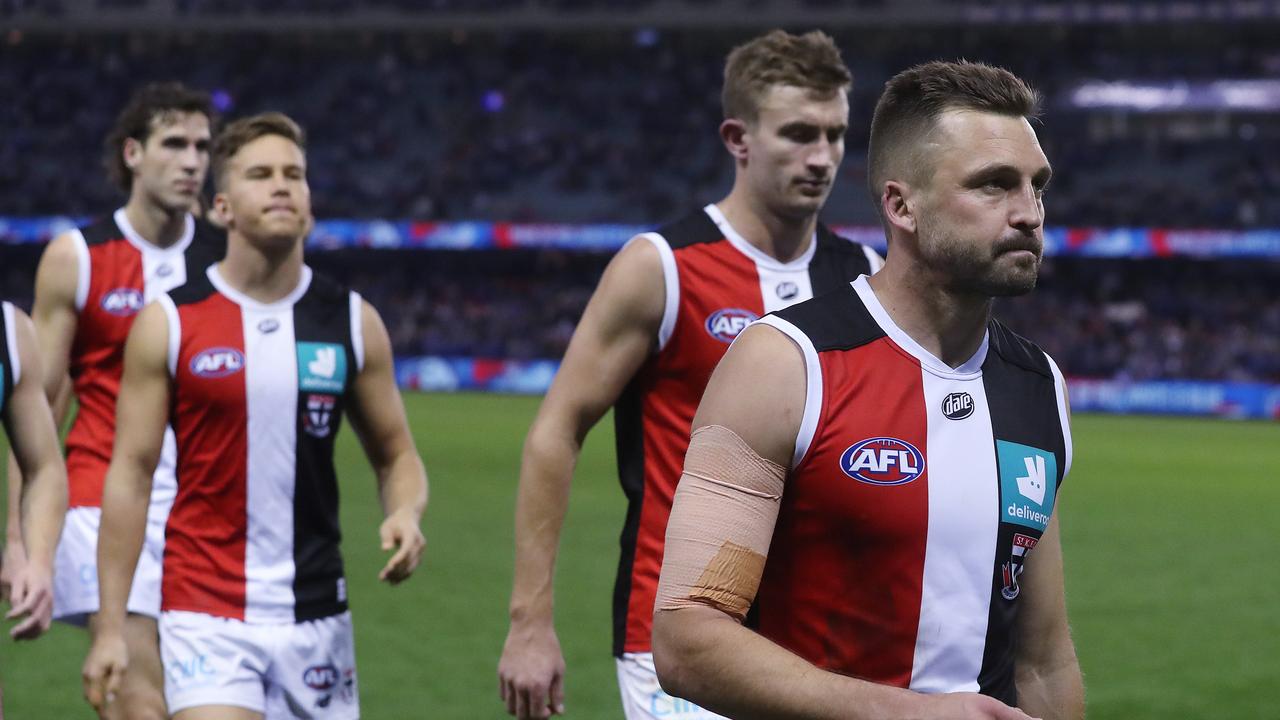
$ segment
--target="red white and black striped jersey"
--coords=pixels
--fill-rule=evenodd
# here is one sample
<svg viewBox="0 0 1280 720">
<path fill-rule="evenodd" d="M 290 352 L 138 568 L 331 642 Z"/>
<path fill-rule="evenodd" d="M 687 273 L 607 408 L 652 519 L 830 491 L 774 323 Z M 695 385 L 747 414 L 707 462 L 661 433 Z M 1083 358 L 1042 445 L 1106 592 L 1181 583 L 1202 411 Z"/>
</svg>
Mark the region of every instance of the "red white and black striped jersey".
<svg viewBox="0 0 1280 720">
<path fill-rule="evenodd" d="M 651 624 L 668 518 L 689 441 L 692 421 L 710 375 L 737 334 L 759 316 L 847 284 L 852 278 L 878 270 L 882 263 L 875 251 L 837 236 L 821 224 L 803 256 L 784 264 L 750 244 L 731 227 L 716 205 L 710 205 L 635 241 L 653 243 L 661 256 L 665 285 L 665 307 L 655 353 L 639 371 L 615 406 L 615 420 L 619 476 L 629 504 L 621 539 L 622 550 L 614 596 L 614 653 L 650 651 Z"/>
<path fill-rule="evenodd" d="M 225 254 L 225 236 L 213 227 L 187 216 L 183 237 L 172 246 L 163 249 L 146 241 L 132 227 L 123 208 L 112 215 L 71 233 L 78 257 L 75 307 L 79 317 L 68 363 L 79 408 L 66 442 L 70 506 L 100 507 L 103 485 L 113 449 L 116 401 L 123 369 L 123 348 L 135 315 L 148 302 L 177 287 Z M 172 438 L 167 438 L 154 492 L 161 495 L 173 493 L 167 470 L 172 464 Z"/>
<path fill-rule="evenodd" d="M 14 307 L 8 302 L 0 302 L 0 416 L 11 438 L 10 419 L 8 413 L 8 404 L 14 390 L 21 378 L 21 364 L 16 338 Z"/>
<path fill-rule="evenodd" d="M 1015 624 L 1018 610 L 1019 574 L 1050 519 L 1058 490 L 1070 467 L 1072 453 L 1063 377 L 1051 359 L 1038 347 L 991 320 L 979 351 L 959 368 L 951 368 L 917 344 L 891 320 L 864 277 L 845 288 L 762 319 L 790 336 L 804 353 L 807 379 L 806 405 L 760 589 L 749 620 L 764 635 L 822 668 L 876 682 L 931 693 L 977 691 L 1014 704 Z"/>
<path fill-rule="evenodd" d="M 229 286 L 214 267 L 161 300 L 169 323 L 168 366 L 173 379 L 170 418 L 177 440 L 177 494 L 167 523 L 162 586 L 162 610 L 184 610 L 260 623 L 305 621 L 344 612 L 347 604 L 338 519 L 338 489 L 333 461 L 333 444 L 346 403 L 363 360 L 360 296 L 304 268 L 299 286 L 285 298 L 270 304 L 257 303 Z"/>
</svg>

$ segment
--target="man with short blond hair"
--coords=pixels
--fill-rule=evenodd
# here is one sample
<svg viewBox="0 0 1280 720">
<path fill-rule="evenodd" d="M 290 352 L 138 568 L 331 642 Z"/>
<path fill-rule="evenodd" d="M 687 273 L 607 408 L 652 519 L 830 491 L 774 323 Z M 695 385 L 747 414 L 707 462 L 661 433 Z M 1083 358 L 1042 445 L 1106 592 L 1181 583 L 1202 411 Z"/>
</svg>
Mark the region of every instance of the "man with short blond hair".
<svg viewBox="0 0 1280 720">
<path fill-rule="evenodd" d="M 275 716 L 346 720 L 359 717 L 353 635 L 340 542 L 334 441 L 345 410 L 374 468 L 386 518 L 379 529 L 383 550 L 395 551 L 378 577 L 396 585 L 416 569 L 425 542 L 419 527 L 427 499 L 426 474 L 413 442 L 393 375 L 390 341 L 378 313 L 357 294 L 313 273 L 303 262 L 303 242 L 313 223 L 302 129 L 285 115 L 270 112 L 233 122 L 214 142 L 215 211 L 229 232 L 226 258 L 140 312 L 129 337 L 118 414 L 120 429 L 103 496 L 103 532 L 98 551 L 101 574 L 101 630 L 84 664 L 85 694 L 96 707 L 110 707 L 114 690 L 132 669 L 123 634 L 124 605 L 144 523 L 144 508 L 166 421 L 174 423 L 177 493 L 167 525 L 160 630 L 167 702 L 175 720 L 253 720 Z"/>
<path fill-rule="evenodd" d="M 667 517 L 688 439 L 689 426 L 710 373 L 738 332 L 754 319 L 877 270 L 882 261 L 874 251 L 836 236 L 817 221 L 843 157 L 851 76 L 831 38 L 818 31 L 796 36 L 776 29 L 731 51 L 726 66 L 720 138 L 735 165 L 735 182 L 728 196 L 629 242 L 610 263 L 580 321 L 558 373 L 526 438 L 515 521 L 516 553 L 508 635 L 499 666 L 501 695 L 510 713 L 524 720 L 563 712 L 564 661 L 553 625 L 553 568 L 573 470 L 585 435 L 610 407 L 614 408 L 618 453 L 618 475 L 629 504 L 614 595 L 614 650 L 624 713 L 628 719 L 706 720 L 717 716 L 661 690 L 651 662 L 650 629 Z"/>
<path fill-rule="evenodd" d="M 910 68 L 888 82 L 875 112 L 870 145 L 870 182 L 891 248 L 882 272 L 768 316 L 744 332 L 716 369 L 698 411 L 668 528 L 654 621 L 654 660 L 664 688 L 733 717 L 868 720 L 909 717 L 945 720 L 1080 720 L 1084 713 L 1083 687 L 1066 614 L 1057 495 L 1073 461 L 1066 385 L 1053 359 L 991 317 L 992 298 L 1024 294 L 1034 288 L 1043 250 L 1044 192 L 1052 172 L 1032 128 L 1039 97 L 1012 73 L 980 63 L 936 63 Z"/>
</svg>

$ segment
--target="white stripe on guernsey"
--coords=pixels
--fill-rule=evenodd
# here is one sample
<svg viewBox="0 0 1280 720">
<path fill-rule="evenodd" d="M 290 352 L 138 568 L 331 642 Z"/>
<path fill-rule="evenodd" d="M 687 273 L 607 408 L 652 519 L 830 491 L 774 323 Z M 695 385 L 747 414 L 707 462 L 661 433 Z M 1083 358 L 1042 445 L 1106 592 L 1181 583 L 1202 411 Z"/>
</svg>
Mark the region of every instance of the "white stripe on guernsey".
<svg viewBox="0 0 1280 720">
<path fill-rule="evenodd" d="M 678 269 L 673 252 L 667 240 L 660 234 L 651 232 L 641 234 L 636 238 L 643 238 L 652 244 L 658 251 L 662 266 L 665 291 L 664 309 L 658 335 L 658 350 L 662 350 L 669 341 L 673 333 L 678 311 L 680 288 Z"/>
<path fill-rule="evenodd" d="M 884 260 L 882 256 L 871 247 L 863 245 L 862 248 L 870 266 L 870 270 L 869 275 L 877 272 L 884 266 Z"/>
<path fill-rule="evenodd" d="M 998 478 L 990 413 L 981 377 L 965 380 L 942 378 L 922 370 L 927 426 L 926 444 L 928 495 L 928 524 L 919 622 L 910 689 L 927 693 L 977 691 L 988 625 L 999 518 Z M 947 394 L 966 391 L 974 398 L 974 414 L 962 420 L 948 420 L 941 412 Z"/>
<path fill-rule="evenodd" d="M 1066 381 L 1055 361 L 1049 355 L 1045 353 L 1055 380 L 1055 389 L 1064 443 L 1064 466 L 1061 479 L 1065 479 L 1071 468 L 1073 453 L 1072 437 L 1070 426 Z"/>
<path fill-rule="evenodd" d="M 294 622 L 294 598 L 292 587 L 296 572 L 294 561 L 294 498 L 296 471 L 296 434 L 298 391 L 298 374 L 292 304 L 274 304 L 273 306 L 241 307 L 245 355 L 245 384 L 247 420 L 247 530 L 245 558 L 246 593 L 245 622 Z M 265 333 L 260 327 L 270 327 L 275 322 L 275 328 Z"/>
<path fill-rule="evenodd" d="M 362 297 L 356 291 L 349 291 L 350 333 L 353 353 L 355 357 L 356 373 L 362 372 L 364 360 Z"/>
<path fill-rule="evenodd" d="M 142 254 L 145 300 L 150 301 L 159 293 L 166 292 L 184 284 L 186 280 L 186 269 L 183 255 L 193 241 L 195 228 L 194 218 L 189 214 L 185 215 L 183 234 L 178 241 L 168 247 L 160 247 L 140 235 L 131 224 L 124 208 L 120 208 L 113 214 L 113 219 L 124 235 L 126 240 Z M 168 264 L 169 270 L 161 272 L 161 268 Z"/>
<path fill-rule="evenodd" d="M 1 302 L 0 308 L 2 308 L 5 331 L 5 340 L 10 362 L 10 371 L 13 386 L 17 386 L 21 377 L 21 361 L 16 339 L 16 332 L 14 306 L 8 302 Z"/>
<path fill-rule="evenodd" d="M 181 322 L 179 314 L 170 296 L 162 293 L 156 300 L 164 311 L 168 322 L 167 353 L 167 365 L 171 379 L 176 376 L 176 365 L 180 347 L 181 331 Z"/>
<path fill-rule="evenodd" d="M 75 297 L 75 307 L 78 312 L 83 310 L 86 304 L 90 288 L 91 276 L 91 259 L 86 240 L 81 230 L 75 229 L 69 233 L 77 258 L 77 283 Z"/>
<path fill-rule="evenodd" d="M 796 439 L 791 468 L 796 468 L 806 455 L 813 439 L 821 412 L 823 400 L 823 380 L 817 352 L 809 337 L 793 324 L 779 317 L 771 315 L 760 319 L 758 323 L 771 326 L 787 335 L 797 346 L 804 356 L 806 380 L 806 393 L 804 409 Z"/>
<path fill-rule="evenodd" d="M 718 227 L 732 246 L 761 267 L 768 267 L 776 270 L 807 269 L 816 251 L 817 242 L 815 233 L 811 239 L 807 248 L 802 255 L 788 262 L 782 262 L 753 245 L 735 230 L 721 210 L 715 204 L 709 204 L 704 207 L 704 211 Z"/>
</svg>

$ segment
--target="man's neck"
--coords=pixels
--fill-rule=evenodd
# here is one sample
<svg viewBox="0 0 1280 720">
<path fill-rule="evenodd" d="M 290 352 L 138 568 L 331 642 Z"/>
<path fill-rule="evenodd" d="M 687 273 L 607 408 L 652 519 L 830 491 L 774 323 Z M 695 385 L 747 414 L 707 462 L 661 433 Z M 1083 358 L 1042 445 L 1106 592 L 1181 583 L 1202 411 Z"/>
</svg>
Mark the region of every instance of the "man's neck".
<svg viewBox="0 0 1280 720">
<path fill-rule="evenodd" d="M 738 187 L 725 198 L 716 204 L 734 230 L 753 246 L 781 262 L 789 262 L 803 256 L 813 239 L 817 224 L 816 215 L 801 219 L 785 218 L 769 212 L 758 203 L 752 202 Z"/>
<path fill-rule="evenodd" d="M 955 369 L 967 361 L 980 349 L 990 316 L 992 303 L 991 298 L 972 295 L 958 295 L 947 290 L 935 279 L 918 272 L 911 272 L 906 263 L 896 264 L 888 263 L 868 281 L 878 300 L 895 324 L 922 347 L 950 367 Z"/>
<path fill-rule="evenodd" d="M 158 206 L 142 198 L 140 193 L 134 192 L 125 207 L 125 214 L 130 224 L 138 235 L 149 243 L 160 248 L 167 248 L 180 241 L 185 233 L 188 211 L 172 211 Z"/>
<path fill-rule="evenodd" d="M 289 249 L 276 253 L 264 252 L 250 244 L 245 238 L 232 231 L 228 236 L 227 256 L 217 265 L 219 274 L 232 288 L 255 301 L 264 304 L 270 304 L 285 298 L 296 289 L 301 281 L 303 265 L 302 242 L 296 242 Z"/>
</svg>

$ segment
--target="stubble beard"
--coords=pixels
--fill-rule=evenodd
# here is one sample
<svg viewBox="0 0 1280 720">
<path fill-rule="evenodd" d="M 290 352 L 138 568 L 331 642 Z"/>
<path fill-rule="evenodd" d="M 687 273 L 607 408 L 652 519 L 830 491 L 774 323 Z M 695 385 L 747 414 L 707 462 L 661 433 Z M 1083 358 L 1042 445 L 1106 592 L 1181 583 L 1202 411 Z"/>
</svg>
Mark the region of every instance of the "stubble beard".
<svg viewBox="0 0 1280 720">
<path fill-rule="evenodd" d="M 945 230 L 920 223 L 919 232 L 919 244 L 921 255 L 927 266 L 944 280 L 946 288 L 955 293 L 988 297 L 1008 297 L 1024 295 L 1035 289 L 1042 258 L 1038 253 L 1033 263 L 1017 261 L 1004 256 L 1001 246 L 1007 244 L 1002 242 L 992 244 L 969 241 Z"/>
</svg>

